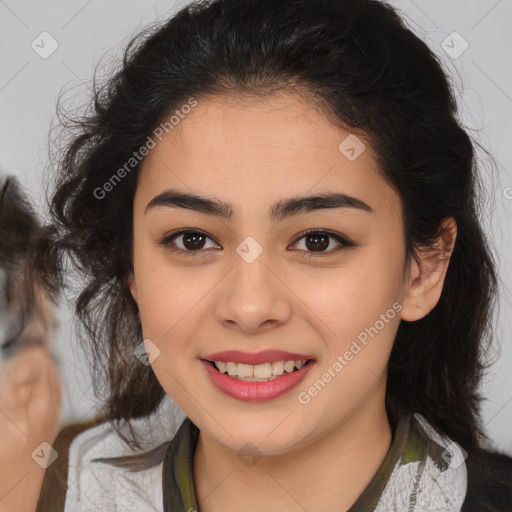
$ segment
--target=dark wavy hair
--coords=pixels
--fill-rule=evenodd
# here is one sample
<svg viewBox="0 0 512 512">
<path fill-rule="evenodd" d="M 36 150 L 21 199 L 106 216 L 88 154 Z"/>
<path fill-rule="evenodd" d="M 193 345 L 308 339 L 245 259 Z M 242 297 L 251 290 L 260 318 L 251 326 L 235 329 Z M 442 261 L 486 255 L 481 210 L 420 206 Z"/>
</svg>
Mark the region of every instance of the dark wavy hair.
<svg viewBox="0 0 512 512">
<path fill-rule="evenodd" d="M 479 383 L 488 362 L 488 352 L 492 339 L 492 315 L 497 295 L 498 281 L 490 245 L 480 225 L 481 191 L 475 145 L 459 122 L 455 95 L 441 63 L 429 47 L 416 36 L 392 7 L 378 0 L 215 0 L 190 3 L 164 22 L 150 27 L 131 39 L 119 68 L 99 84 L 94 81 L 92 102 L 86 115 L 61 120 L 68 134 L 65 149 L 58 161 L 54 194 L 51 200 L 53 240 L 38 256 L 79 271 L 85 282 L 76 300 L 76 312 L 81 323 L 80 336 L 92 349 L 95 390 L 104 403 L 103 417 L 117 424 L 153 413 L 165 395 L 150 366 L 143 365 L 132 353 L 142 340 L 141 322 L 126 280 L 132 270 L 132 209 L 140 162 L 122 174 L 122 179 L 112 183 L 112 178 L 146 142 L 158 125 L 189 99 L 217 95 L 267 96 L 280 91 L 296 92 L 316 104 L 334 125 L 369 138 L 383 176 L 401 199 L 404 213 L 405 249 L 408 256 L 417 256 L 422 247 L 432 247 L 443 231 L 442 220 L 453 216 L 459 230 L 440 299 L 435 308 L 419 321 L 400 323 L 389 362 L 386 407 L 393 426 L 404 412 L 419 412 L 441 431 L 467 449 L 479 446 L 485 436 L 480 413 Z M 110 182 L 108 195 L 102 198 L 97 190 Z"/>
</svg>

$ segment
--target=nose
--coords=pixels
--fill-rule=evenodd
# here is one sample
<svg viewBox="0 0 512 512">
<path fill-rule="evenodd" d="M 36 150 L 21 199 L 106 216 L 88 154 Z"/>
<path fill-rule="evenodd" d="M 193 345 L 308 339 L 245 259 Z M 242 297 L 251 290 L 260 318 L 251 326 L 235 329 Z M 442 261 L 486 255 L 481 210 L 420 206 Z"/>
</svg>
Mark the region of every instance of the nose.
<svg viewBox="0 0 512 512">
<path fill-rule="evenodd" d="M 290 298 L 292 294 L 286 284 L 275 269 L 272 269 L 263 253 L 260 257 L 251 263 L 248 263 L 241 258 L 235 258 L 234 267 L 223 282 L 223 288 L 216 305 L 216 317 L 225 327 L 249 333 L 260 333 L 277 327 L 289 321 L 292 311 L 292 307 Z"/>
</svg>

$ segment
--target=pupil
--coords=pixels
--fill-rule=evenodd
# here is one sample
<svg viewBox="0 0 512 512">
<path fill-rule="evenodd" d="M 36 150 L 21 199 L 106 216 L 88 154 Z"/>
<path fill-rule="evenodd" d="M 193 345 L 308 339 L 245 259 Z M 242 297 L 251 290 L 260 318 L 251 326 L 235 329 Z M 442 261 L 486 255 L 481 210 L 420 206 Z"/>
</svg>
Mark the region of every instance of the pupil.
<svg viewBox="0 0 512 512">
<path fill-rule="evenodd" d="M 328 247 L 329 243 L 329 240 L 327 236 L 323 234 L 317 235 L 319 234 L 311 234 L 306 239 L 306 245 L 308 249 L 317 250 L 322 250 Z M 313 245 L 309 245 L 309 241 L 313 241 Z"/>
<path fill-rule="evenodd" d="M 190 233 L 183 236 L 183 243 L 186 248 L 192 250 L 197 249 L 201 249 L 204 244 L 204 238 L 205 238 L 202 234 L 196 233 Z M 191 240 L 193 240 L 191 244 L 187 243 Z"/>
</svg>

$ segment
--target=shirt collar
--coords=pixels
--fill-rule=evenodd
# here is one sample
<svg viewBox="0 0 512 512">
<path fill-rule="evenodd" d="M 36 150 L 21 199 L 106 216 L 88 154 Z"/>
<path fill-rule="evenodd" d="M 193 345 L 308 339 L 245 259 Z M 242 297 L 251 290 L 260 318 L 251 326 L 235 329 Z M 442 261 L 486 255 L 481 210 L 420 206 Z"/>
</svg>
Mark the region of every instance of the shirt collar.
<svg viewBox="0 0 512 512">
<path fill-rule="evenodd" d="M 187 416 L 175 435 L 166 451 L 163 463 L 163 471 L 162 475 L 163 489 L 163 498 L 164 512 L 192 512 L 193 510 L 199 512 L 193 480 L 193 459 L 199 435 L 199 429 Z"/>
<path fill-rule="evenodd" d="M 389 481 L 392 475 L 397 473 L 401 468 L 410 463 L 417 463 L 413 480 L 421 482 L 429 477 L 425 469 L 427 462 L 431 462 L 430 467 L 435 467 L 434 481 L 442 473 L 449 474 L 450 465 L 445 456 L 447 444 L 439 444 L 440 438 L 434 433 L 426 420 L 422 416 L 409 414 L 402 417 L 396 427 L 390 448 L 384 460 L 373 478 L 348 512 L 368 512 L 376 510 L 387 489 L 389 494 Z M 186 512 L 199 511 L 193 480 L 193 460 L 200 430 L 190 419 L 186 417 L 170 444 L 165 454 L 162 473 L 164 512 Z M 422 490 L 414 482 L 407 482 L 411 501 L 417 500 L 415 494 Z M 461 492 L 465 495 L 465 482 L 462 482 L 460 488 L 464 487 Z M 463 469 L 465 477 L 465 465 L 458 473 Z M 450 443 L 449 438 L 445 443 Z"/>
</svg>

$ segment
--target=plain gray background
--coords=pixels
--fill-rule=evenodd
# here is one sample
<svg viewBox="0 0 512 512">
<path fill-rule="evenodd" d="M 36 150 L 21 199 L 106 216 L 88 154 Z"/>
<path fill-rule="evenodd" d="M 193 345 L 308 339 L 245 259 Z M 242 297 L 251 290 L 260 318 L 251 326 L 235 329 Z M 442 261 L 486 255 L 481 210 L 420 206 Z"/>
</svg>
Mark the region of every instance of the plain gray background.
<svg viewBox="0 0 512 512">
<path fill-rule="evenodd" d="M 64 96 L 78 107 L 83 101 L 96 65 L 101 57 L 105 66 L 119 59 L 129 38 L 148 23 L 168 16 L 187 2 L 136 0 L 67 0 L 0 0 L 0 171 L 17 176 L 39 209 L 43 210 L 45 185 L 48 173 L 48 135 L 51 122 L 55 123 L 56 100 L 61 89 L 72 90 Z M 490 160 L 482 160 L 482 171 L 486 181 L 488 201 L 483 225 L 495 244 L 501 278 L 503 282 L 496 334 L 501 353 L 492 353 L 496 362 L 488 372 L 481 391 L 487 399 L 483 404 L 485 427 L 495 446 L 512 454 L 512 341 L 509 333 L 512 326 L 512 311 L 510 300 L 512 235 L 508 227 L 512 210 L 512 137 L 512 60 L 510 56 L 512 9 L 512 0 L 395 0 L 388 3 L 398 8 L 413 31 L 426 42 L 443 61 L 453 81 L 460 107 L 461 120 L 472 136 L 495 157 L 498 173 L 493 175 Z M 59 310 L 60 325 L 53 343 L 53 351 L 59 361 L 65 384 L 63 398 L 63 422 L 83 419 L 94 411 L 95 401 L 86 364 L 77 345 L 69 309 L 65 303 Z M 59 46 L 47 59 L 40 56 L 52 48 L 52 44 Z"/>
</svg>

